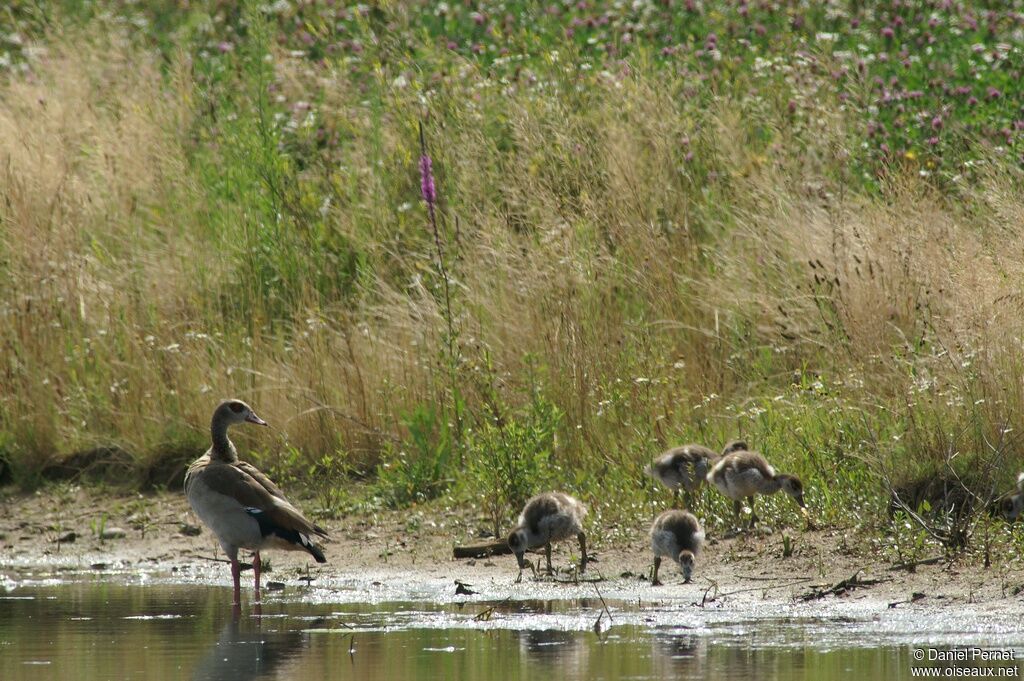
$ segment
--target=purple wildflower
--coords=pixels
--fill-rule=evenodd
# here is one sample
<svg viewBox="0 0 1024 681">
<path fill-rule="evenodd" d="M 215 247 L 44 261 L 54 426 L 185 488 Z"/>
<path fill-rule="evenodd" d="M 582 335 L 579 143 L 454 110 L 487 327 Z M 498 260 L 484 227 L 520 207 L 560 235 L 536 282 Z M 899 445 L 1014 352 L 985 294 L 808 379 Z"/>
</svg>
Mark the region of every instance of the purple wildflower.
<svg viewBox="0 0 1024 681">
<path fill-rule="evenodd" d="M 432 169 L 432 161 L 428 155 L 422 154 L 419 165 L 421 177 L 421 195 L 431 209 L 432 209 L 436 201 L 436 189 Z"/>
</svg>

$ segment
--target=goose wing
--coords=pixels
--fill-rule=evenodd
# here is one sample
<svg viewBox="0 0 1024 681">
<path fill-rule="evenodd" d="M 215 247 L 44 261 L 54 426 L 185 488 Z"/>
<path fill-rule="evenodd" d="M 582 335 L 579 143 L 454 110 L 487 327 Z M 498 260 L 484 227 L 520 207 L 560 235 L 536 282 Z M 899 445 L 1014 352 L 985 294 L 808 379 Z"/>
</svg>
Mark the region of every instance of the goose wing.
<svg viewBox="0 0 1024 681">
<path fill-rule="evenodd" d="M 230 497 L 246 508 L 260 511 L 275 525 L 286 530 L 292 530 L 301 534 L 315 534 L 326 538 L 327 532 L 304 517 L 301 512 L 297 509 L 281 495 L 274 495 L 261 481 L 239 466 L 233 465 L 210 465 L 203 470 L 203 482 L 213 491 Z M 249 464 L 250 469 L 255 470 L 263 479 L 267 478 Z M 267 479 L 270 484 L 280 494 L 280 490 Z"/>
</svg>

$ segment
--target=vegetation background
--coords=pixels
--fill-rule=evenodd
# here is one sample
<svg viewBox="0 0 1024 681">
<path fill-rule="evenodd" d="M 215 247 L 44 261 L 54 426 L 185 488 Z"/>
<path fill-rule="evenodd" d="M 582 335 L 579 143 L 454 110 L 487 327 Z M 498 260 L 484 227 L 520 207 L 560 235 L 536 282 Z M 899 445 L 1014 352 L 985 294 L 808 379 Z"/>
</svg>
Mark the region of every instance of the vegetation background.
<svg viewBox="0 0 1024 681">
<path fill-rule="evenodd" d="M 274 429 L 234 434 L 247 455 L 289 485 L 305 487 L 320 514 L 431 502 L 471 505 L 496 530 L 505 530 L 525 496 L 557 485 L 583 497 L 603 530 L 650 516 L 667 498 L 641 471 L 654 455 L 673 444 L 745 438 L 780 469 L 802 476 L 818 523 L 868 532 L 875 550 L 901 560 L 932 545 L 1019 556 L 1019 540 L 982 511 L 1012 485 L 1023 460 L 1024 90 L 1024 4 L 1019 0 L 714 0 L 491 2 L 281 0 L 271 3 L 213 0 L 12 0 L 0 14 L 0 476 L 31 489 L 70 466 L 134 486 L 174 486 L 183 464 L 206 447 L 209 413 L 227 395 L 247 399 Z M 764 516 L 795 525 L 795 507 L 782 496 L 766 500 Z M 423 201 L 421 152 L 431 158 L 437 205 Z M 701 507 L 713 525 L 728 517 L 726 501 L 705 494 Z"/>
</svg>

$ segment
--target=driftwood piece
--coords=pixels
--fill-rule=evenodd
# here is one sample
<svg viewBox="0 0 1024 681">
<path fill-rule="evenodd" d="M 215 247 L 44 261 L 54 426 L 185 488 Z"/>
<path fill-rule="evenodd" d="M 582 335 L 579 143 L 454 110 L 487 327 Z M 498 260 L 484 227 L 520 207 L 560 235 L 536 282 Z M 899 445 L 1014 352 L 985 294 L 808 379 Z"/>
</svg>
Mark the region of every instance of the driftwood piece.
<svg viewBox="0 0 1024 681">
<path fill-rule="evenodd" d="M 482 558 L 491 556 L 512 554 L 512 552 L 506 541 L 491 540 L 463 546 L 453 546 L 453 557 L 457 559 L 464 558 Z"/>
<path fill-rule="evenodd" d="M 844 595 L 856 589 L 873 586 L 891 579 L 872 579 L 860 577 L 862 570 L 858 570 L 850 577 L 841 581 L 830 587 L 821 589 L 815 588 L 806 594 L 798 598 L 803 601 L 810 601 L 820 599 L 829 595 L 840 596 Z"/>
</svg>

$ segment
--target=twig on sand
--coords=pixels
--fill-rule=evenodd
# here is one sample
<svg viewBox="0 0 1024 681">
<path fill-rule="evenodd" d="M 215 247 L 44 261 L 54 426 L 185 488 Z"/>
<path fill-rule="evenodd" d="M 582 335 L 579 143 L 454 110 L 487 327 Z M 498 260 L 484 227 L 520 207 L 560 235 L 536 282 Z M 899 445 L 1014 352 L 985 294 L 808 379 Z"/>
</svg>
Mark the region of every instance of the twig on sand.
<svg viewBox="0 0 1024 681">
<path fill-rule="evenodd" d="M 571 576 L 562 578 L 557 575 L 552 575 L 549 580 L 543 580 L 561 584 L 569 584 L 590 583 L 594 584 L 605 581 L 605 578 L 601 574 L 591 577 L 580 577 L 575 572 Z"/>
<path fill-rule="evenodd" d="M 901 563 L 892 566 L 888 569 L 891 571 L 905 570 L 909 572 L 914 572 L 918 566 L 925 565 L 932 565 L 941 562 L 944 558 L 944 556 L 934 556 L 934 557 L 913 561 Z"/>
<path fill-rule="evenodd" d="M 793 586 L 797 583 L 811 581 L 812 577 L 780 577 L 776 578 L 749 578 L 749 579 L 765 581 L 778 581 L 783 583 L 761 586 L 750 587 L 724 592 L 719 592 L 717 583 L 710 579 L 711 585 L 705 590 L 700 603 L 692 604 L 701 607 L 705 607 L 707 603 L 715 601 L 719 599 L 738 594 L 750 592 L 765 592 L 774 589 L 784 588 Z M 709 593 L 714 591 L 714 595 L 709 597 Z"/>
<path fill-rule="evenodd" d="M 914 603 L 926 597 L 927 595 L 922 592 L 913 592 L 910 599 L 902 600 L 888 603 L 888 609 L 894 609 L 898 606 L 904 604 Z"/>
<path fill-rule="evenodd" d="M 718 597 L 718 584 L 714 580 L 708 579 L 710 583 L 707 589 L 705 590 L 700 603 L 695 605 L 702 608 L 706 606 L 706 603 L 715 601 Z M 709 600 L 708 595 L 713 589 L 715 593 Z"/>
<path fill-rule="evenodd" d="M 829 595 L 840 596 L 859 588 L 863 588 L 876 585 L 885 581 L 891 581 L 891 578 L 879 579 L 866 579 L 859 577 L 863 569 L 858 569 L 854 574 L 830 587 L 822 589 L 813 588 L 810 592 L 799 597 L 799 599 L 806 602 L 823 598 Z"/>
<path fill-rule="evenodd" d="M 604 613 L 606 613 L 610 624 L 612 623 L 612 616 L 605 600 L 598 587 L 597 586 L 596 582 L 593 582 L 594 588 L 602 604 Z M 598 624 L 600 621 L 600 615 L 599 613 Z M 597 625 L 595 623 L 595 628 Z"/>
<path fill-rule="evenodd" d="M 491 617 L 497 608 L 511 601 L 511 596 L 510 596 L 487 608 L 474 616 L 473 621 L 489 621 Z"/>
<path fill-rule="evenodd" d="M 792 576 L 775 576 L 769 577 L 745 576 L 737 575 L 737 579 L 742 579 L 748 581 L 769 581 L 773 582 L 777 581 L 800 582 L 809 581 L 813 579 L 812 577 Z"/>
</svg>

